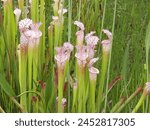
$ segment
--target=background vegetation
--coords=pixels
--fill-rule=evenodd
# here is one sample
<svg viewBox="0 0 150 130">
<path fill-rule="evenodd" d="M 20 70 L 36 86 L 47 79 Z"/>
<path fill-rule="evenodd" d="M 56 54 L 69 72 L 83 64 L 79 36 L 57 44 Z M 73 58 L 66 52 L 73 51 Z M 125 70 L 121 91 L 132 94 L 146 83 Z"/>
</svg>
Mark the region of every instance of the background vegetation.
<svg viewBox="0 0 150 130">
<path fill-rule="evenodd" d="M 86 27 L 85 32 L 87 33 L 92 30 L 96 32 L 100 39 L 104 39 L 105 37 L 101 31 L 104 28 L 112 30 L 114 26 L 113 43 L 111 57 L 111 62 L 108 77 L 108 83 L 110 84 L 116 82 L 112 89 L 109 93 L 107 97 L 107 103 L 105 112 L 109 112 L 118 101 L 123 97 L 127 98 L 139 87 L 144 88 L 149 74 L 147 74 L 146 59 L 147 58 L 146 53 L 147 46 L 146 45 L 146 30 L 148 30 L 148 25 L 150 17 L 150 0 L 64 0 L 64 7 L 68 9 L 68 13 L 65 17 L 63 37 L 63 42 L 69 41 L 76 46 L 76 38 L 75 33 L 77 30 L 73 23 L 77 20 L 82 21 Z M 5 39 L 11 35 L 11 32 L 4 32 L 1 20 L 3 16 L 3 6 L 1 1 L 0 3 L 0 87 L 0 107 L 6 112 L 16 112 L 20 111 L 18 107 L 14 102 L 19 101 L 18 97 L 16 96 L 20 94 L 19 88 L 18 69 L 18 61 L 15 55 L 11 55 L 12 52 L 7 49 L 7 46 L 1 46 Z M 51 65 L 49 62 L 49 58 L 48 31 L 48 27 L 52 19 L 53 13 L 52 0 L 45 0 L 45 21 L 46 25 L 45 32 L 46 32 L 45 39 L 45 44 L 46 48 L 45 53 L 45 61 L 42 65 L 42 69 L 38 71 L 39 76 L 39 80 L 48 84 L 52 84 L 53 80 L 51 73 L 52 73 Z M 55 94 L 53 86 L 49 85 L 51 86 L 46 86 L 45 95 L 45 101 L 48 105 L 34 112 L 56 112 L 54 105 L 55 99 L 53 94 Z M 133 98 L 123 109 L 121 112 L 131 112 L 137 103 L 141 95 L 142 94 L 137 94 L 139 95 Z M 67 105 L 66 112 L 71 112 L 69 103 L 71 103 L 72 88 L 68 86 L 66 91 L 67 99 Z M 149 98 L 148 96 L 139 111 L 140 112 L 150 112 L 150 105 Z M 101 66 L 101 48 L 99 45 L 97 55 L 100 55 L 100 59 L 96 66 Z M 71 59 L 70 68 L 71 73 L 74 69 L 74 59 Z M 9 86 L 8 89 L 11 87 L 14 92 L 6 93 L 9 91 L 6 86 Z M 14 0 L 13 8 L 17 7 L 17 1 Z M 116 13 L 115 20 L 114 22 L 115 5 L 116 3 Z M 12 93 L 15 93 L 14 96 L 16 98 L 12 98 Z M 11 24 L 11 18 L 9 22 Z M 2 38 L 4 35 L 4 39 Z M 43 90 L 39 90 L 40 92 Z"/>
</svg>

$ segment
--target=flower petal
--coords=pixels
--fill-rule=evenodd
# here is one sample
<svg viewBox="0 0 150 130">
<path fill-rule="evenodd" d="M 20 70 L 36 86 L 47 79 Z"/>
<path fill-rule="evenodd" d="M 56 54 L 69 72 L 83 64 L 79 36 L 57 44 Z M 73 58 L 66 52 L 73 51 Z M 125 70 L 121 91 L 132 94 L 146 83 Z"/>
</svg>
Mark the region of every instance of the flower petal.
<svg viewBox="0 0 150 130">
<path fill-rule="evenodd" d="M 84 25 L 83 23 L 79 21 L 75 21 L 74 24 L 78 26 L 81 30 L 85 30 Z"/>
<path fill-rule="evenodd" d="M 63 45 L 66 49 L 70 51 L 70 52 L 73 51 L 73 47 L 74 48 L 72 44 L 69 42 L 65 42 Z"/>
<path fill-rule="evenodd" d="M 112 34 L 109 30 L 105 29 L 101 30 L 107 35 L 110 40 L 112 40 Z"/>
<path fill-rule="evenodd" d="M 92 67 L 94 63 L 95 63 L 100 59 L 98 58 L 93 58 L 93 60 L 92 58 L 88 64 L 88 67 Z"/>
</svg>

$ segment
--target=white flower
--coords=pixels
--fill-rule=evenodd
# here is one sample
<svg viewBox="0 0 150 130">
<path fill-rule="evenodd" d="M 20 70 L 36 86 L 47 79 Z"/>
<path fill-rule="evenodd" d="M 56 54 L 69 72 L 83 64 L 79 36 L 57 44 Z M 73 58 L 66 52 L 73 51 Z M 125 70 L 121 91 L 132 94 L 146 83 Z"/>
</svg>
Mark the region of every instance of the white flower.
<svg viewBox="0 0 150 130">
<path fill-rule="evenodd" d="M 56 22 L 60 19 L 59 18 L 58 16 L 52 16 L 53 21 Z"/>
<path fill-rule="evenodd" d="M 16 17 L 16 22 L 18 23 L 21 13 L 21 10 L 17 8 L 14 10 L 14 13 Z"/>
<path fill-rule="evenodd" d="M 32 0 L 29 0 L 29 3 L 32 4 Z"/>
</svg>

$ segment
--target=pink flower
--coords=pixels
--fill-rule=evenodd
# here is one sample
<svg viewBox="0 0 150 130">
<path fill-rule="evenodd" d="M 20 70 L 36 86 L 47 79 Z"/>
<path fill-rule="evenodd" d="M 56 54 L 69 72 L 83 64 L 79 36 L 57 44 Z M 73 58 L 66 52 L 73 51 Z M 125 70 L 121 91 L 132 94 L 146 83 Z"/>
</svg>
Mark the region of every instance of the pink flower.
<svg viewBox="0 0 150 130">
<path fill-rule="evenodd" d="M 93 60 L 92 58 L 88 64 L 88 68 L 90 77 L 90 80 L 92 80 L 96 81 L 97 77 L 97 74 L 99 74 L 99 70 L 97 68 L 93 67 L 93 64 L 98 61 L 99 58 L 93 58 Z"/>
<path fill-rule="evenodd" d="M 63 45 L 64 50 L 65 48 L 65 53 L 67 56 L 69 61 L 70 58 L 70 55 L 74 48 L 72 44 L 68 42 L 65 42 Z"/>
<path fill-rule="evenodd" d="M 42 23 L 34 23 L 30 25 L 31 30 L 28 30 L 24 32 L 25 36 L 27 36 L 29 39 L 29 45 L 32 49 L 36 43 L 38 45 L 40 41 L 40 37 L 42 36 L 42 33 L 39 29 L 39 28 L 41 24 Z"/>
<path fill-rule="evenodd" d="M 148 94 L 150 91 L 150 82 L 147 82 L 146 85 L 145 90 Z"/>
<path fill-rule="evenodd" d="M 92 36 L 96 33 L 93 31 L 89 33 L 85 36 L 85 40 L 87 44 L 87 51 L 89 56 L 88 57 L 88 61 L 94 57 L 95 51 L 96 50 L 94 50 L 99 40 L 100 39 L 96 36 Z"/>
<path fill-rule="evenodd" d="M 109 31 L 105 29 L 103 29 L 103 32 L 107 35 L 108 39 L 106 40 L 104 40 L 101 42 L 103 46 L 103 50 L 106 52 L 109 52 L 111 47 L 112 37 L 112 33 Z"/>
<path fill-rule="evenodd" d="M 96 51 L 93 49 L 96 47 L 88 45 L 85 47 L 87 47 L 88 59 L 88 61 L 94 57 Z"/>
<path fill-rule="evenodd" d="M 103 50 L 106 52 L 109 52 L 110 51 L 110 47 L 111 41 L 109 40 L 104 40 L 101 42 L 103 46 Z"/>
<path fill-rule="evenodd" d="M 110 41 L 112 41 L 112 34 L 109 30 L 105 29 L 101 30 L 106 34 Z"/>
<path fill-rule="evenodd" d="M 76 32 L 77 39 L 77 43 L 78 45 L 82 45 L 84 40 L 84 28 L 85 30 L 83 23 L 79 22 L 80 21 L 75 21 L 74 24 L 77 25 L 80 29 L 80 30 Z"/>
<path fill-rule="evenodd" d="M 62 101 L 62 106 L 65 107 L 67 102 L 66 98 L 63 98 Z"/>
<path fill-rule="evenodd" d="M 64 49 L 65 47 L 67 51 L 72 52 L 74 48 L 72 44 L 68 42 L 65 42 L 63 45 Z"/>
<path fill-rule="evenodd" d="M 28 44 L 29 42 L 29 41 L 28 37 L 23 34 L 25 33 L 21 33 L 20 39 L 20 43 L 23 44 Z"/>
<path fill-rule="evenodd" d="M 94 67 L 90 67 L 89 70 L 90 80 L 92 80 L 96 81 L 97 77 L 97 74 L 99 74 L 99 70 L 98 69 Z"/>
<path fill-rule="evenodd" d="M 56 52 L 55 59 L 57 63 L 58 68 L 64 69 L 65 64 L 68 58 L 68 55 L 65 54 L 66 49 L 65 49 L 62 47 L 56 47 Z"/>
<path fill-rule="evenodd" d="M 86 59 L 87 61 L 88 55 L 86 46 L 82 45 L 81 47 L 81 45 L 77 45 L 76 47 L 77 51 L 75 55 L 75 56 L 77 59 L 77 60 L 79 67 L 85 67 L 85 66 L 87 62 Z"/>
<path fill-rule="evenodd" d="M 78 45 L 82 45 L 84 40 L 84 33 L 81 29 L 80 31 L 76 32 L 77 39 L 77 43 Z"/>
<path fill-rule="evenodd" d="M 77 26 L 83 31 L 85 30 L 84 25 L 84 24 L 78 21 L 76 21 L 73 23 Z"/>
<path fill-rule="evenodd" d="M 73 89 L 76 90 L 78 85 L 77 81 L 73 83 Z"/>
<path fill-rule="evenodd" d="M 90 60 L 88 64 L 88 66 L 89 68 L 93 66 L 93 64 L 97 62 L 99 58 L 94 58 Z"/>
<path fill-rule="evenodd" d="M 27 18 L 25 18 L 25 19 L 20 21 L 19 24 L 20 33 L 21 32 L 23 32 L 27 30 L 27 28 L 28 30 L 31 24 L 32 26 L 32 20 L 31 20 Z"/>
<path fill-rule="evenodd" d="M 59 68 L 64 69 L 64 64 L 65 66 L 66 61 L 70 59 L 70 55 L 73 50 L 73 48 L 74 48 L 72 44 L 68 42 L 65 42 L 62 47 L 56 47 L 56 54 L 55 59 L 57 62 L 58 67 L 61 67 Z"/>
<path fill-rule="evenodd" d="M 67 99 L 66 98 L 62 98 L 62 108 L 64 112 L 64 109 L 67 103 Z M 59 99 L 57 96 L 56 99 L 57 104 Z"/>
<path fill-rule="evenodd" d="M 88 46 L 89 45 L 93 47 L 94 45 L 94 48 L 97 44 L 99 40 L 100 39 L 96 36 L 92 36 L 96 33 L 93 31 L 91 32 L 85 36 L 85 40 Z"/>
</svg>

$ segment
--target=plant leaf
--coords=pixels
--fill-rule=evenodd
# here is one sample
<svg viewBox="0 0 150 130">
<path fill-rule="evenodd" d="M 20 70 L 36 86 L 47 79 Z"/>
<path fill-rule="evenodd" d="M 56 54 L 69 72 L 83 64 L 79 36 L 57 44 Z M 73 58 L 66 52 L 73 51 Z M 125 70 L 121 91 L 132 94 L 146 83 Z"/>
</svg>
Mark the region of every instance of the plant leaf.
<svg viewBox="0 0 150 130">
<path fill-rule="evenodd" d="M 5 75 L 0 74 L 0 86 L 5 93 L 9 96 L 11 97 L 16 95 L 15 94 L 12 88 L 6 80 L 4 76 Z"/>
</svg>

